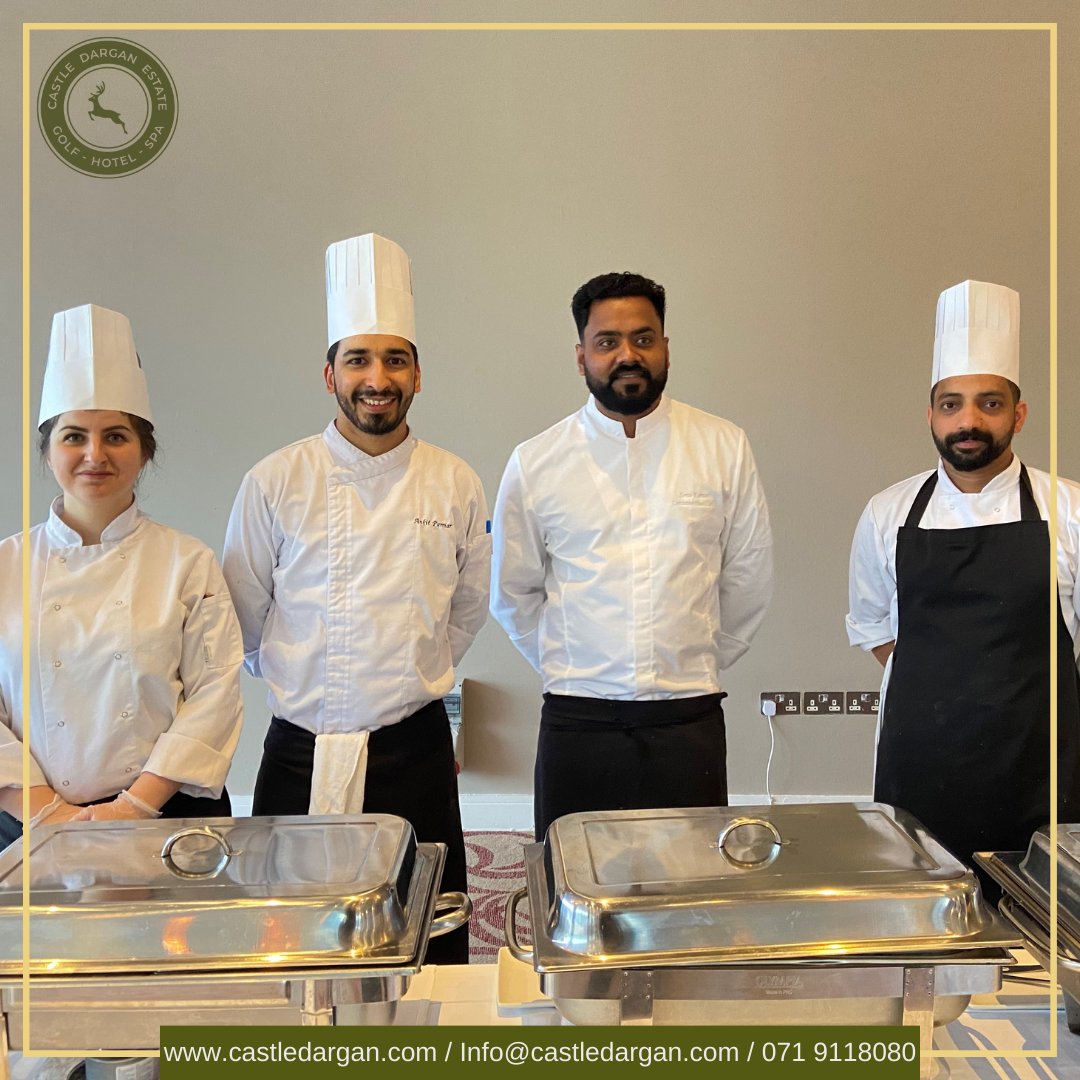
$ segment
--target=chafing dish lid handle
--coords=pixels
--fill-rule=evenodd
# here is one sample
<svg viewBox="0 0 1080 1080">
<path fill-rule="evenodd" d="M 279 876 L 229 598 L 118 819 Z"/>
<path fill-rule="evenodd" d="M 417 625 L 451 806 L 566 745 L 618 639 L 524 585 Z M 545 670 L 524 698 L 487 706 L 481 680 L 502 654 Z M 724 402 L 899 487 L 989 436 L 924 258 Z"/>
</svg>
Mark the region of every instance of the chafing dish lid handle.
<svg viewBox="0 0 1080 1080">
<path fill-rule="evenodd" d="M 466 924 L 471 916 L 472 912 L 472 903 L 469 897 L 463 892 L 456 891 L 440 893 L 436 896 L 435 909 L 447 912 L 432 919 L 430 931 L 430 937 L 441 936 Z"/>
<path fill-rule="evenodd" d="M 772 862 L 778 855 L 784 842 L 779 831 L 773 822 L 755 817 L 739 817 L 730 821 L 721 829 L 718 839 L 718 848 L 722 856 L 734 866 L 744 868 L 765 866 Z M 771 837 L 771 842 L 762 855 L 755 854 L 760 848 L 759 844 L 739 844 L 732 834 L 737 830 L 749 826 L 763 828 Z"/>
<path fill-rule="evenodd" d="M 534 952 L 524 947 L 518 939 L 516 925 L 516 915 L 519 904 L 527 895 L 529 889 L 525 886 L 517 889 L 510 894 L 507 900 L 504 921 L 504 928 L 506 944 L 512 956 L 516 959 L 530 964 L 534 963 Z"/>
<path fill-rule="evenodd" d="M 168 869 L 176 876 L 187 879 L 209 878 L 215 876 L 225 868 L 232 857 L 239 852 L 233 850 L 224 836 L 212 828 L 205 826 L 191 826 L 180 829 L 173 833 L 165 840 L 159 857 Z M 193 871 L 179 865 L 173 855 L 173 849 L 178 842 L 189 836 L 209 837 L 220 847 L 220 854 L 217 863 L 205 870 Z"/>
</svg>

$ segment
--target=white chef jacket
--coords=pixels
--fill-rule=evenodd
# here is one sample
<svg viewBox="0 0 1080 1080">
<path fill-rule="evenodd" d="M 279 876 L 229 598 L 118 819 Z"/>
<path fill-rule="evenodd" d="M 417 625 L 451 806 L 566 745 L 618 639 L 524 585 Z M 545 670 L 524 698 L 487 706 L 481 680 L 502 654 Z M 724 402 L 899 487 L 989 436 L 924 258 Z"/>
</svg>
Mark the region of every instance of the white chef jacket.
<svg viewBox="0 0 1080 1080">
<path fill-rule="evenodd" d="M 772 596 L 772 548 L 767 507 L 747 437 L 736 425 L 663 396 L 655 411 L 636 420 L 636 437 L 627 439 L 621 422 L 602 415 L 591 396 L 582 409 L 515 449 L 506 468 L 498 494 L 493 525 L 492 614 L 542 678 L 546 693 L 628 700 L 687 697 L 719 692 L 720 674 L 746 651 Z"/>
<path fill-rule="evenodd" d="M 114 795 L 147 771 L 181 783 L 180 790 L 195 797 L 219 797 L 241 731 L 242 703 L 239 682 L 242 653 L 239 629 L 222 575 L 211 551 L 201 541 L 150 520 L 134 504 L 105 527 L 99 544 L 88 545 L 58 517 L 63 498 L 56 499 L 47 521 L 30 530 L 30 715 L 31 785 L 48 783 L 69 803 L 86 803 Z M 22 536 L 20 532 L 0 543 L 0 786 L 22 787 Z"/>
<path fill-rule="evenodd" d="M 453 689 L 454 668 L 485 621 L 490 554 L 486 503 L 479 477 L 458 457 L 411 437 L 385 454 L 371 457 L 347 441 L 332 421 L 322 434 L 299 441 L 266 457 L 246 475 L 237 494 L 226 535 L 223 568 L 241 623 L 247 668 L 268 683 L 268 704 L 275 715 L 317 735 L 372 730 L 399 721 Z"/>
</svg>

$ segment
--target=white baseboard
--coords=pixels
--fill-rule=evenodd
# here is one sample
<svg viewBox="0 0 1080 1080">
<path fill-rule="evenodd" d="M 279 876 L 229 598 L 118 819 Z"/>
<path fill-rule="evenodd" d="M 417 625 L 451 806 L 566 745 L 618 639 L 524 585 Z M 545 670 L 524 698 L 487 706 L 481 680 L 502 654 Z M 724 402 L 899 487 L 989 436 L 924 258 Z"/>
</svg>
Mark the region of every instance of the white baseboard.
<svg viewBox="0 0 1080 1080">
<path fill-rule="evenodd" d="M 462 794 L 460 798 L 463 826 L 466 831 L 530 831 L 533 826 L 533 801 L 531 795 L 515 794 Z M 779 794 L 772 797 L 773 804 L 855 802 L 872 801 L 870 794 Z M 768 795 L 752 794 L 730 794 L 728 802 L 733 806 L 763 806 L 771 803 Z M 234 817 L 250 816 L 252 796 L 231 796 Z"/>
<path fill-rule="evenodd" d="M 461 794 L 460 799 L 463 827 L 467 831 L 517 831 L 532 832 L 534 823 L 533 810 L 533 799 L 531 794 Z"/>
<path fill-rule="evenodd" d="M 868 802 L 873 801 L 872 794 L 796 794 L 785 793 L 773 795 L 771 799 L 766 794 L 730 794 L 729 805 L 736 806 L 754 805 L 759 806 L 776 805 L 810 803 L 827 803 Z"/>
</svg>

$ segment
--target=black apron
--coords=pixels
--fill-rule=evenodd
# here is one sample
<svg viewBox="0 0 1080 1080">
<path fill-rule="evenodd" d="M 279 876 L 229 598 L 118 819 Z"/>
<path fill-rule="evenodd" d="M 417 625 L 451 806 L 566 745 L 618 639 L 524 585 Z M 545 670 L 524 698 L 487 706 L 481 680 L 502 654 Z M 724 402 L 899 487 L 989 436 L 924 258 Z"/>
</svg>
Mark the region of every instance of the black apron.
<svg viewBox="0 0 1080 1080">
<path fill-rule="evenodd" d="M 954 529 L 922 529 L 918 527 L 938 478 L 935 471 L 920 489 L 896 540 L 898 631 L 884 704 L 877 758 L 874 799 L 908 810 L 963 862 L 970 863 L 974 850 L 1025 850 L 1032 832 L 1049 819 L 1050 646 L 1047 607 L 1050 550 L 1047 524 L 1041 520 L 1025 466 L 1020 467 L 1021 521 L 997 525 Z M 1056 643 L 1058 670 L 1058 815 L 1062 822 L 1080 820 L 1080 698 L 1073 644 L 1058 602 Z M 999 891 L 994 887 L 985 889 L 992 900 Z"/>
<path fill-rule="evenodd" d="M 629 701 L 545 694 L 542 710 L 534 777 L 534 821 L 536 838 L 542 841 L 551 822 L 569 813 L 606 810 L 727 805 L 726 738 L 722 701 L 727 695 L 723 693 L 665 700 Z"/>
</svg>

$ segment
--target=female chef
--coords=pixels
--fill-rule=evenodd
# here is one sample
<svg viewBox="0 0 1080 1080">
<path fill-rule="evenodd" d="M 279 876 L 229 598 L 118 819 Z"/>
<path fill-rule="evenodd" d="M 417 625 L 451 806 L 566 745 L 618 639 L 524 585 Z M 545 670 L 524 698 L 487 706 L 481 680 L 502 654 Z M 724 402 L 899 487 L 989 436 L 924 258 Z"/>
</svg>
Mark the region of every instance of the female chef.
<svg viewBox="0 0 1080 1080">
<path fill-rule="evenodd" d="M 127 317 L 90 304 L 54 315 L 39 421 L 42 455 L 63 493 L 53 501 L 48 520 L 30 530 L 29 666 L 30 822 L 228 815 L 231 807 L 223 786 L 240 731 L 242 712 L 239 676 L 243 653 L 238 624 L 217 561 L 202 542 L 150 520 L 138 508 L 134 489 L 143 466 L 154 457 L 155 443 L 146 383 Z M 23 809 L 22 739 L 26 728 L 23 712 L 22 533 L 0 542 L 0 811 L 0 848 L 20 835 Z"/>
</svg>

